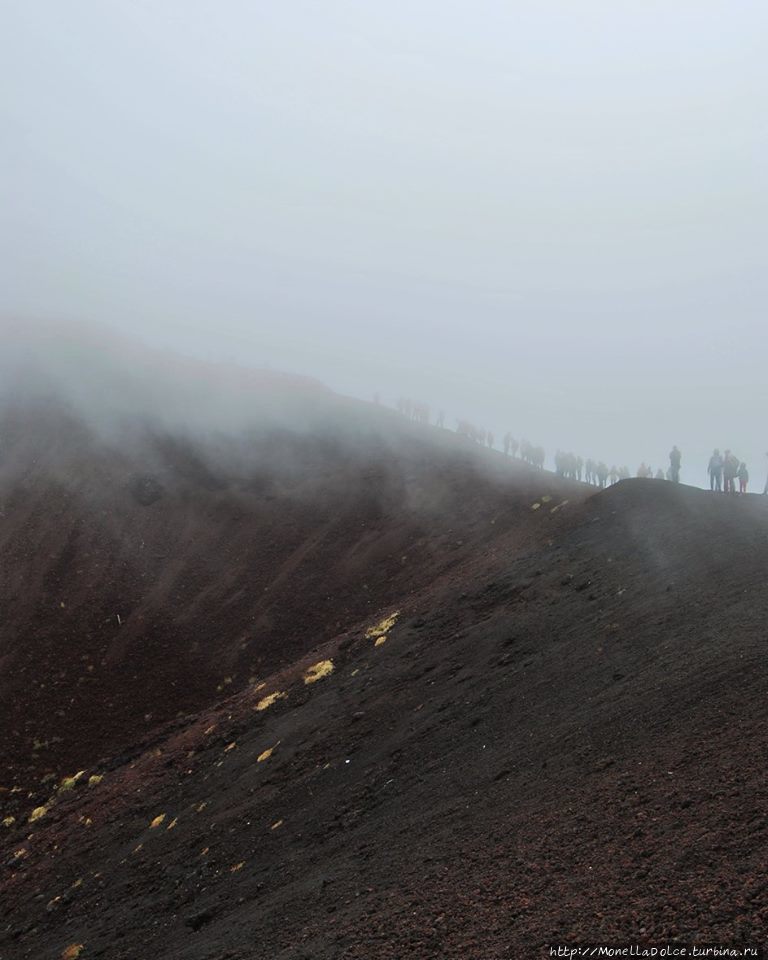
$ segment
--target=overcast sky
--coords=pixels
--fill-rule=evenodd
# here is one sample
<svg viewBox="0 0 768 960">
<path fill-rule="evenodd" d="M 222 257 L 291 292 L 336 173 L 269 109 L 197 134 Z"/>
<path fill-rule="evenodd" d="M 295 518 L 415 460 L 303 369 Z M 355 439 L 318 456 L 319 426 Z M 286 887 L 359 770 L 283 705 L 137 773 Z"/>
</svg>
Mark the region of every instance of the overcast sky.
<svg viewBox="0 0 768 960">
<path fill-rule="evenodd" d="M 0 317 L 99 321 L 182 351 L 313 374 L 340 391 L 390 401 L 402 392 L 492 428 L 635 467 L 642 458 L 660 466 L 673 442 L 683 447 L 683 478 L 702 483 L 712 446 L 731 446 L 746 459 L 761 490 L 768 447 L 766 377 L 768 98 L 768 5 L 737 0 L 347 0 L 4 0 L 0 6 L 1 217 L 0 222 Z"/>
</svg>

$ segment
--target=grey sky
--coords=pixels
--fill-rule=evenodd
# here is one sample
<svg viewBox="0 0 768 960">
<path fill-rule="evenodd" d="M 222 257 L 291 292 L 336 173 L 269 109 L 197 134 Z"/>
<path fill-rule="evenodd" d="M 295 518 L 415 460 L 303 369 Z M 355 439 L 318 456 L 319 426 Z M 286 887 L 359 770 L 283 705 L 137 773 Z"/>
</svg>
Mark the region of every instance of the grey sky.
<svg viewBox="0 0 768 960">
<path fill-rule="evenodd" d="M 0 238 L 1 316 L 99 321 L 178 349 L 313 374 L 340 391 L 390 400 L 403 392 L 500 430 L 620 463 L 661 465 L 673 441 L 684 449 L 684 479 L 701 483 L 711 447 L 733 446 L 762 488 L 768 433 L 764 428 L 768 122 L 768 6 L 736 0 L 544 0 L 259 2 L 248 0 L 5 0 L 0 9 L 0 102 L 3 210 Z"/>
</svg>

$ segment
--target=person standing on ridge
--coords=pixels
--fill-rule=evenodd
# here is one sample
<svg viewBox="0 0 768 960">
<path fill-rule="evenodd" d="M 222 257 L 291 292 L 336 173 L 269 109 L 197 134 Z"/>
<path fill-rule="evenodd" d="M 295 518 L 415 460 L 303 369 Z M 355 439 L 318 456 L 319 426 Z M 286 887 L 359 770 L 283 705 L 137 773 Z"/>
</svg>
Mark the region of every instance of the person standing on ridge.
<svg viewBox="0 0 768 960">
<path fill-rule="evenodd" d="M 708 467 L 708 471 L 710 479 L 710 489 L 714 492 L 722 492 L 723 470 L 723 458 L 720 453 L 719 449 L 715 449 L 709 461 Z"/>
<path fill-rule="evenodd" d="M 670 460 L 670 478 L 672 482 L 679 483 L 680 475 L 681 457 L 681 453 L 675 444 L 669 456 Z"/>
<path fill-rule="evenodd" d="M 724 492 L 727 494 L 735 493 L 735 481 L 738 469 L 739 460 L 734 456 L 730 450 L 725 450 L 723 461 L 723 470 Z"/>
<path fill-rule="evenodd" d="M 748 468 L 745 462 L 741 462 L 738 468 L 737 475 L 739 482 L 739 492 L 746 495 L 749 478 Z"/>
</svg>

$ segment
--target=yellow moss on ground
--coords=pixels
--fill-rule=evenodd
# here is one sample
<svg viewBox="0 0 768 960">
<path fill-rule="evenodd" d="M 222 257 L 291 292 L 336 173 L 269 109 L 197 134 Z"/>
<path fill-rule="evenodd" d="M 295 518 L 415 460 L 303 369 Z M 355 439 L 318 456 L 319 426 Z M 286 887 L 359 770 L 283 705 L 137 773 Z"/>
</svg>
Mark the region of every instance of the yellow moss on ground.
<svg viewBox="0 0 768 960">
<path fill-rule="evenodd" d="M 375 646 L 380 646 L 386 642 L 389 631 L 392 629 L 400 614 L 398 610 L 387 617 L 383 618 L 380 622 L 374 625 L 367 630 L 365 636 L 368 639 L 375 639 Z"/>
<path fill-rule="evenodd" d="M 397 611 L 384 618 L 376 624 L 367 629 L 365 635 L 366 639 L 378 639 L 386 636 L 394 625 L 400 615 L 400 611 Z"/>
<path fill-rule="evenodd" d="M 162 825 L 166 818 L 166 813 L 161 813 L 153 819 L 150 825 L 150 829 L 155 829 Z"/>
<path fill-rule="evenodd" d="M 267 749 L 260 754 L 257 758 L 257 762 L 261 763 L 261 762 L 265 761 L 270 758 L 274 750 L 274 747 Z"/>
<path fill-rule="evenodd" d="M 39 806 L 32 811 L 29 817 L 29 823 L 35 822 L 45 816 L 48 812 L 48 806 Z"/>
<path fill-rule="evenodd" d="M 60 792 L 64 792 L 73 789 L 78 782 L 84 777 L 85 771 L 81 770 L 71 777 L 65 777 L 61 782 L 58 788 Z"/>
<path fill-rule="evenodd" d="M 84 949 L 84 944 L 72 944 L 65 948 L 61 955 L 61 960 L 76 960 L 81 954 Z"/>
<path fill-rule="evenodd" d="M 275 703 L 277 701 L 286 697 L 286 693 L 281 691 L 275 691 L 260 700 L 256 705 L 256 710 L 261 711 L 265 710 Z"/>
<path fill-rule="evenodd" d="M 323 660 L 310 667 L 304 674 L 304 683 L 308 685 L 316 682 L 332 673 L 334 668 L 332 660 Z"/>
</svg>

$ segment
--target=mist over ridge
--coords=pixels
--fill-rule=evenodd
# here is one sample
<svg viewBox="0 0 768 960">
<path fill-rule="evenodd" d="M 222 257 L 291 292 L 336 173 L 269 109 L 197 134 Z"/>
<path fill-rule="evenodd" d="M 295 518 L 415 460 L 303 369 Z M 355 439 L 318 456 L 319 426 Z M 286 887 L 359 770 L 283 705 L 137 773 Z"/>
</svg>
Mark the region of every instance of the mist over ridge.
<svg viewBox="0 0 768 960">
<path fill-rule="evenodd" d="M 761 956 L 768 939 L 768 657 L 768 432 L 765 425 L 768 216 L 768 5 L 752 0 L 289 0 L 2 0 L 0 29 L 0 960 L 494 960 L 567 955 Z"/>
<path fill-rule="evenodd" d="M 768 13 L 754 3 L 697 2 L 553 3 L 390 4 L 385 12 L 336 0 L 320 8 L 303 0 L 277 11 L 236 0 L 194 2 L 38 3 L 5 5 L 0 110 L 8 135 L 9 193 L 0 245 L 0 328 L 14 319 L 103 324 L 176 353 L 313 376 L 340 393 L 392 404 L 403 395 L 492 429 L 618 464 L 664 466 L 673 442 L 683 449 L 683 481 L 706 484 L 706 461 L 714 447 L 735 449 L 761 484 L 766 464 L 762 423 L 766 215 L 763 175 L 767 147 L 756 94 L 768 81 L 759 43 Z"/>
</svg>

